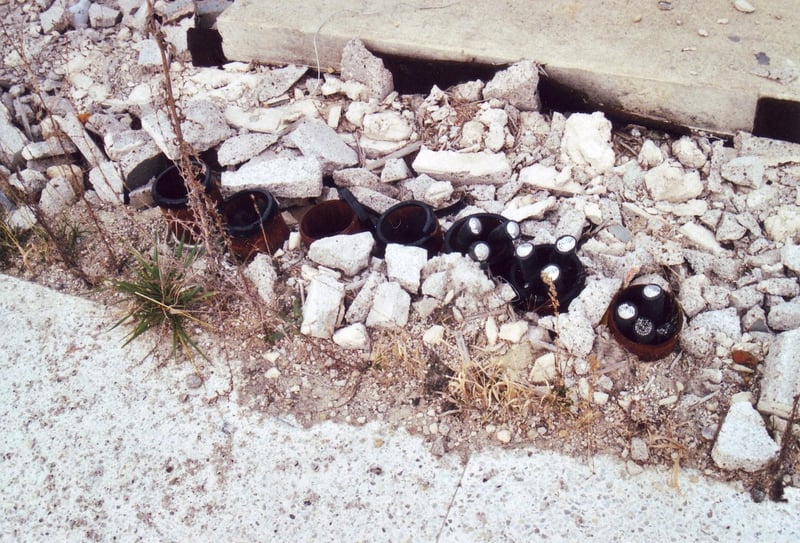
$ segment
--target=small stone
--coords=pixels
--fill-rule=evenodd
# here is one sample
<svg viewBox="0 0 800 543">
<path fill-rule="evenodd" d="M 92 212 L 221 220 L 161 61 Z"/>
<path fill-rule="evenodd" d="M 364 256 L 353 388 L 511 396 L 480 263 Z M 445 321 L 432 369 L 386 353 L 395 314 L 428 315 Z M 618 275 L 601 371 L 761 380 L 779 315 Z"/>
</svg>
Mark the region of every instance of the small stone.
<svg viewBox="0 0 800 543">
<path fill-rule="evenodd" d="M 800 232 L 800 207 L 793 205 L 785 205 L 777 208 L 768 218 L 764 220 L 764 227 L 767 235 L 771 240 L 784 242 L 795 240 Z"/>
<path fill-rule="evenodd" d="M 650 194 L 654 200 L 672 202 L 684 202 L 699 196 L 703 190 L 703 185 L 698 172 L 693 170 L 685 173 L 682 168 L 671 163 L 665 162 L 645 173 L 645 183 Z"/>
<path fill-rule="evenodd" d="M 519 343 L 528 331 L 528 322 L 523 320 L 508 323 L 504 323 L 500 328 L 498 338 L 513 343 Z"/>
<path fill-rule="evenodd" d="M 310 119 L 303 122 L 285 138 L 300 150 L 304 156 L 317 159 L 324 173 L 329 173 L 358 163 L 358 155 L 352 148 L 348 146 L 336 132 L 323 121 L 318 119 Z"/>
<path fill-rule="evenodd" d="M 397 281 L 401 286 L 412 294 L 416 294 L 420 286 L 421 271 L 427 262 L 427 251 L 425 248 L 395 244 L 387 244 L 385 252 L 385 259 L 387 267 L 387 275 L 390 280 Z"/>
<path fill-rule="evenodd" d="M 267 190 L 278 198 L 313 198 L 319 196 L 322 192 L 322 170 L 318 161 L 313 158 L 285 156 L 272 157 L 260 155 L 243 164 L 237 171 L 223 171 L 221 175 L 221 184 L 223 191 L 232 193 L 241 190 L 262 188 Z"/>
<path fill-rule="evenodd" d="M 707 332 L 712 334 L 719 333 L 723 334 L 733 341 L 741 341 L 741 330 L 740 321 L 737 313 L 734 308 L 726 308 L 721 310 L 707 311 L 699 314 L 690 321 L 691 326 L 697 328 L 705 328 Z"/>
<path fill-rule="evenodd" d="M 510 430 L 506 429 L 501 429 L 496 432 L 496 439 L 500 442 L 504 444 L 510 443 L 512 438 L 512 434 Z"/>
<path fill-rule="evenodd" d="M 40 209 L 49 217 L 55 217 L 64 211 L 76 201 L 78 197 L 72 184 L 66 179 L 62 177 L 58 177 L 47 182 L 41 194 L 39 204 Z"/>
<path fill-rule="evenodd" d="M 418 173 L 425 173 L 436 179 L 450 181 L 455 184 L 461 185 L 474 184 L 504 184 L 511 178 L 511 165 L 504 153 L 460 153 L 453 151 L 434 151 L 422 146 L 412 165 L 412 169 Z"/>
<path fill-rule="evenodd" d="M 543 218 L 544 214 L 549 211 L 558 207 L 557 200 L 553 195 L 545 199 L 537 201 L 533 203 L 516 207 L 510 206 L 503 210 L 501 215 L 506 218 L 517 222 L 521 222 L 528 219 L 538 219 Z"/>
<path fill-rule="evenodd" d="M 370 345 L 369 335 L 365 326 L 361 323 L 356 323 L 337 330 L 333 335 L 333 342 L 344 348 L 354 350 L 368 350 Z"/>
<path fill-rule="evenodd" d="M 714 233 L 704 227 L 692 222 L 688 222 L 679 228 L 679 232 L 689 240 L 693 244 L 702 250 L 707 251 L 715 255 L 720 255 L 724 253 L 724 250 L 716 239 Z"/>
<path fill-rule="evenodd" d="M 394 90 L 393 78 L 391 72 L 385 68 L 383 61 L 369 52 L 361 40 L 355 39 L 348 41 L 342 52 L 341 67 L 341 74 L 344 81 L 353 80 L 365 84 L 368 88 L 370 98 L 381 101 Z"/>
<path fill-rule="evenodd" d="M 371 233 L 367 232 L 349 235 L 345 234 L 327 237 L 312 242 L 308 252 L 308 258 L 320 265 L 340 270 L 348 276 L 354 276 L 369 265 L 371 252 L 374 247 L 375 241 Z"/>
<path fill-rule="evenodd" d="M 278 141 L 278 136 L 274 134 L 250 133 L 231 137 L 221 144 L 217 152 L 217 158 L 221 166 L 237 165 L 247 161 L 262 153 L 269 147 Z"/>
<path fill-rule="evenodd" d="M 301 333 L 312 337 L 329 338 L 333 335 L 345 294 L 344 285 L 324 274 L 319 274 L 311 281 L 307 290 L 306 299 L 303 308 L 303 320 L 301 326 Z"/>
<path fill-rule="evenodd" d="M 758 408 L 762 413 L 775 415 L 785 419 L 789 419 L 795 395 L 800 394 L 800 374 L 797 370 L 797 362 L 800 358 L 800 328 L 780 333 L 771 345 L 763 365 L 764 375 L 761 384 L 761 392 L 758 404 Z"/>
<path fill-rule="evenodd" d="M 719 468 L 730 470 L 736 470 L 740 469 L 750 473 L 758 471 L 764 468 L 777 457 L 780 447 L 769 437 L 763 420 L 757 411 L 747 402 L 738 402 L 731 405 L 719 432 L 714 446 L 712 450 L 712 458 Z"/>
<path fill-rule="evenodd" d="M 426 345 L 431 346 L 437 345 L 443 341 L 444 337 L 445 328 L 441 325 L 435 325 L 426 330 L 423 334 L 423 341 Z"/>
<path fill-rule="evenodd" d="M 489 316 L 486 321 L 484 329 L 487 340 L 487 344 L 490 346 L 495 346 L 499 337 L 499 331 L 496 320 L 493 316 Z"/>
<path fill-rule="evenodd" d="M 497 99 L 502 100 L 508 104 L 522 111 L 538 111 L 540 104 L 538 93 L 539 74 L 537 65 L 530 61 L 522 61 L 514 64 L 504 70 L 497 72 L 493 78 L 486 84 L 482 94 L 486 100 Z"/>
<path fill-rule="evenodd" d="M 186 376 L 186 384 L 187 388 L 192 389 L 196 389 L 200 387 L 203 382 L 203 377 L 196 373 L 191 373 Z"/>
<path fill-rule="evenodd" d="M 790 301 L 775 305 L 770 308 L 767 320 L 768 324 L 771 329 L 779 331 L 794 330 L 800 327 L 800 302 L 796 301 Z"/>
<path fill-rule="evenodd" d="M 363 322 L 366 318 L 372 304 L 373 298 L 378 286 L 384 281 L 384 277 L 376 271 L 371 271 L 367 277 L 363 285 L 351 303 L 344 317 L 348 323 Z"/>
<path fill-rule="evenodd" d="M 412 133 L 412 127 L 408 120 L 402 116 L 399 112 L 393 111 L 384 111 L 382 112 L 368 114 L 363 117 L 363 125 L 364 135 L 370 139 L 383 141 L 400 142 L 408 140 Z"/>
<path fill-rule="evenodd" d="M 748 230 L 738 222 L 735 215 L 725 212 L 722 216 L 720 221 L 716 229 L 716 239 L 721 242 L 738 240 L 745 236 Z"/>
<path fill-rule="evenodd" d="M 703 290 L 710 285 L 710 281 L 707 276 L 703 274 L 687 277 L 681 284 L 679 299 L 681 306 L 688 317 L 692 318 L 706 308 L 707 302 L 703 296 Z"/>
<path fill-rule="evenodd" d="M 800 245 L 788 243 L 781 249 L 781 261 L 784 266 L 795 273 L 800 273 Z"/>
<path fill-rule="evenodd" d="M 684 166 L 688 168 L 699 169 L 705 165 L 707 159 L 705 154 L 691 137 L 684 136 L 672 143 L 672 151 L 676 159 Z"/>
<path fill-rule="evenodd" d="M 407 324 L 410 307 L 410 296 L 402 287 L 398 282 L 386 282 L 379 285 L 375 292 L 372 305 L 366 320 L 367 327 L 380 327 L 390 329 L 395 329 L 399 327 L 403 327 Z"/>
<path fill-rule="evenodd" d="M 659 146 L 649 139 L 646 139 L 642 145 L 637 159 L 640 165 L 644 168 L 652 168 L 661 164 L 664 160 L 663 154 Z"/>
<path fill-rule="evenodd" d="M 736 10 L 745 13 L 751 13 L 755 11 L 755 7 L 751 3 L 746 0 L 735 0 L 733 4 Z"/>
<path fill-rule="evenodd" d="M 139 65 L 147 67 L 152 66 L 161 66 L 162 62 L 161 53 L 156 40 L 152 39 L 146 39 L 141 41 L 137 44 L 139 51 L 138 59 L 137 61 Z"/>
<path fill-rule="evenodd" d="M 105 202 L 118 205 L 123 203 L 124 181 L 117 165 L 111 162 L 104 162 L 89 171 L 89 181 L 99 198 Z"/>
<path fill-rule="evenodd" d="M 745 186 L 755 188 L 761 187 L 763 183 L 764 171 L 765 170 L 763 161 L 760 157 L 750 156 L 741 156 L 734 159 L 722 165 L 721 172 L 722 177 L 728 181 L 737 185 Z"/>
<path fill-rule="evenodd" d="M 567 118 L 564 132 L 561 143 L 561 158 L 566 163 L 571 163 L 584 168 L 591 175 L 599 175 L 609 171 L 614 167 L 615 157 L 611 142 L 611 133 L 612 125 L 600 111 L 590 114 L 576 113 L 571 115 Z"/>
<path fill-rule="evenodd" d="M 784 297 L 795 297 L 800 295 L 800 284 L 798 284 L 797 278 L 771 278 L 759 282 L 756 287 L 757 290 L 765 294 Z"/>
<path fill-rule="evenodd" d="M 266 371 L 264 375 L 266 379 L 273 380 L 278 379 L 281 375 L 280 371 L 277 367 L 273 366 Z"/>
<path fill-rule="evenodd" d="M 110 7 L 94 3 L 89 7 L 88 14 L 90 26 L 93 28 L 106 28 L 115 26 L 117 21 L 120 17 L 120 11 Z"/>
<path fill-rule="evenodd" d="M 532 383 L 550 383 L 554 382 L 558 375 L 556 367 L 556 358 L 555 353 L 549 352 L 535 359 L 529 377 Z"/>
<path fill-rule="evenodd" d="M 638 437 L 631 438 L 630 449 L 630 455 L 632 460 L 639 462 L 646 462 L 649 458 L 649 448 L 646 440 Z"/>
<path fill-rule="evenodd" d="M 255 286 L 259 296 L 267 306 L 271 307 L 275 305 L 275 284 L 277 280 L 277 275 L 270 256 L 264 253 L 258 253 L 248 265 L 245 269 L 245 277 L 252 282 Z"/>
<path fill-rule="evenodd" d="M 391 159 L 387 160 L 381 172 L 380 179 L 381 183 L 388 183 L 402 180 L 410 178 L 413 175 L 405 160 L 397 158 L 398 159 Z"/>
</svg>

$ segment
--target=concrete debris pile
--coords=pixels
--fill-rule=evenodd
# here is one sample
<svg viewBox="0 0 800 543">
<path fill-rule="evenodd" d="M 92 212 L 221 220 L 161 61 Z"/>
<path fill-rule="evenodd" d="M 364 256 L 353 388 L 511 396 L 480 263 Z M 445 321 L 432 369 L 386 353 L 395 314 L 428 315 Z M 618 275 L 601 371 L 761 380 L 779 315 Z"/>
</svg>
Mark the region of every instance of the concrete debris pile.
<svg viewBox="0 0 800 543">
<path fill-rule="evenodd" d="M 399 96 L 383 63 L 355 39 L 344 48 L 341 75 L 319 74 L 299 66 L 269 67 L 230 62 L 219 68 L 192 67 L 187 61 L 186 30 L 215 2 L 157 2 L 169 47 L 170 75 L 182 117 L 180 131 L 197 154 L 217 159 L 223 195 L 254 188 L 268 190 L 277 200 L 292 231 L 312 204 L 338 198 L 337 188 L 348 188 L 357 200 L 378 214 L 411 198 L 441 210 L 461 201 L 466 207 L 437 219 L 444 233 L 460 217 L 489 212 L 519 223 L 523 241 L 551 245 L 562 235 L 581 240 L 577 254 L 587 273 L 585 289 L 568 305 L 552 315 L 509 311 L 514 289 L 489 277 L 477 262 L 459 253 L 428 255 L 422 248 L 390 243 L 381 258 L 375 257 L 375 238 L 367 232 L 323 238 L 305 248 L 294 230 L 282 251 L 254 259 L 246 272 L 268 303 L 276 280 L 268 270 L 289 256 L 306 255 L 301 274 L 289 282 L 305 295 L 301 331 L 350 349 L 369 350 L 372 331 L 408 327 L 420 330 L 431 348 L 458 341 L 485 351 L 516 380 L 535 387 L 562 378 L 569 398 L 603 407 L 614 402 L 627 412 L 652 395 L 644 383 L 626 389 L 595 366 L 636 359 L 613 341 L 602 319 L 614 295 L 632 280 L 659 285 L 676 295 L 687 318 L 678 344 L 690 379 L 672 381 L 657 402 L 663 408 L 693 410 L 701 426 L 720 429 L 712 457 L 721 468 L 755 471 L 774 461 L 779 447 L 766 432 L 762 415 L 773 429 L 784 430 L 794 396 L 800 393 L 800 192 L 800 146 L 738 133 L 731 143 L 705 135 L 650 139 L 637 126 L 617 131 L 603 113 L 540 112 L 537 65 L 524 61 L 498 71 L 490 82 L 469 81 L 444 90 L 434 86 L 426 96 Z M 62 67 L 45 66 L 40 92 L 20 84 L 4 85 L 0 109 L 1 176 L 54 217 L 86 189 L 86 198 L 97 206 L 151 206 L 149 187 L 157 173 L 177 155 L 177 140 L 166 114 L 160 51 L 146 31 L 146 4 L 141 0 L 90 2 L 85 17 L 55 1 L 26 3 L 32 35 L 67 33 L 73 45 Z M 760 382 L 760 396 L 720 407 L 713 399 L 729 401 L 720 391 L 748 390 L 754 378 Z M 36 217 L 26 206 L 7 204 L 9 223 L 31 227 Z M 18 51 L 5 49 L 3 65 L 20 71 L 26 62 Z M 101 41 L 125 45 L 106 55 Z M 638 442 L 632 457 L 648 457 Z"/>
</svg>

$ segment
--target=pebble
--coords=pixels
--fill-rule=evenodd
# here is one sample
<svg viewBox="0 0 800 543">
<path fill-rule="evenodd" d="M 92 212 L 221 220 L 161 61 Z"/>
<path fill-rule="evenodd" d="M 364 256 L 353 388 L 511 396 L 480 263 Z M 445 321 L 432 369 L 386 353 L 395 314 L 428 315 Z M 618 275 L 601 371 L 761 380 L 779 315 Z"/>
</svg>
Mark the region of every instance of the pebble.
<svg viewBox="0 0 800 543">
<path fill-rule="evenodd" d="M 754 12 L 756 8 L 752 4 L 746 0 L 735 0 L 734 5 L 735 9 L 743 13 L 750 13 Z"/>
<path fill-rule="evenodd" d="M 649 458 L 649 448 L 646 440 L 639 437 L 635 437 L 631 439 L 630 448 L 630 455 L 631 459 L 637 462 L 646 462 Z"/>
<path fill-rule="evenodd" d="M 510 443 L 512 438 L 512 434 L 510 430 L 506 429 L 501 429 L 496 432 L 496 439 L 500 442 L 504 444 Z"/>
<path fill-rule="evenodd" d="M 201 376 L 196 373 L 191 373 L 186 376 L 186 386 L 190 389 L 195 389 L 199 388 L 202 384 L 203 380 L 202 376 Z"/>
</svg>

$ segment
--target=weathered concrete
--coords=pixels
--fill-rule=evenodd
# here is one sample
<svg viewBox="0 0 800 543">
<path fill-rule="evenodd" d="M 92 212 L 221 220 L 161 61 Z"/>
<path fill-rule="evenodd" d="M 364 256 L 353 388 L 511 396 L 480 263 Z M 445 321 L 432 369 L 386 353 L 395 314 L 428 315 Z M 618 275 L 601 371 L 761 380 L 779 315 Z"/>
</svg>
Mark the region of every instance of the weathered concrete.
<svg viewBox="0 0 800 543">
<path fill-rule="evenodd" d="M 339 70 L 342 50 L 347 41 L 358 36 L 372 52 L 439 60 L 466 61 L 503 65 L 525 58 L 542 64 L 553 80 L 579 90 L 606 108 L 622 110 L 648 118 L 720 132 L 752 131 L 757 98 L 764 96 L 800 101 L 800 33 L 800 11 L 792 0 L 757 1 L 754 13 L 745 14 L 734 9 L 732 1 L 672 2 L 673 10 L 659 10 L 657 2 L 633 3 L 623 0 L 609 0 L 600 4 L 589 2 L 507 2 L 488 8 L 482 0 L 400 2 L 379 0 L 366 4 L 349 0 L 332 0 L 325 2 L 263 2 L 256 0 L 237 0 L 217 21 L 226 56 L 231 60 L 296 63 Z"/>
</svg>

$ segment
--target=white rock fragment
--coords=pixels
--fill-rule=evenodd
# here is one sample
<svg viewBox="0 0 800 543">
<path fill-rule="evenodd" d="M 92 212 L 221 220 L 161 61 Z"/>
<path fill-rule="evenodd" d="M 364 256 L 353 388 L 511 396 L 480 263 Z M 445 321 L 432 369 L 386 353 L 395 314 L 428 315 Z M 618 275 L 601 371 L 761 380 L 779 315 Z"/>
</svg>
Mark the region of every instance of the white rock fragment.
<svg viewBox="0 0 800 543">
<path fill-rule="evenodd" d="M 348 146 L 336 132 L 323 121 L 318 119 L 311 119 L 303 122 L 285 138 L 300 150 L 304 156 L 317 159 L 320 163 L 323 173 L 330 173 L 337 170 L 358 164 L 358 155 L 352 148 Z"/>
<path fill-rule="evenodd" d="M 418 292 L 420 285 L 421 270 L 427 262 L 428 258 L 426 249 L 420 247 L 416 247 L 397 244 L 387 244 L 385 252 L 385 258 L 387 269 L 387 276 L 390 281 L 396 281 L 406 290 L 413 294 Z"/>
<path fill-rule="evenodd" d="M 160 67 L 162 64 L 161 52 L 155 39 L 145 39 L 136 44 L 139 51 L 137 63 L 141 66 L 149 67 L 147 66 Z"/>
<path fill-rule="evenodd" d="M 302 118 L 314 119 L 320 117 L 315 101 L 308 99 L 302 99 L 286 105 L 269 108 L 259 108 L 245 109 L 232 105 L 227 106 L 224 112 L 226 121 L 232 126 L 255 132 L 273 133 L 286 128 L 289 124 Z"/>
<path fill-rule="evenodd" d="M 39 206 L 43 213 L 50 217 L 54 217 L 63 212 L 76 201 L 78 197 L 72 183 L 62 176 L 49 180 L 40 194 Z"/>
<path fill-rule="evenodd" d="M 347 81 L 352 80 L 362 83 L 367 86 L 370 98 L 379 101 L 385 99 L 394 89 L 393 78 L 391 72 L 385 68 L 383 61 L 371 53 L 359 39 L 348 41 L 342 51 L 341 68 L 342 78 Z"/>
<path fill-rule="evenodd" d="M 363 118 L 363 125 L 364 135 L 370 139 L 383 141 L 400 142 L 408 140 L 412 133 L 412 127 L 408 120 L 399 112 L 390 110 L 376 113 L 366 114 Z"/>
<path fill-rule="evenodd" d="M 688 168 L 699 169 L 705 165 L 707 159 L 706 156 L 693 139 L 687 136 L 683 136 L 672 144 L 672 152 L 676 159 L 684 166 Z"/>
<path fill-rule="evenodd" d="M 222 143 L 219 148 L 217 154 L 218 162 L 223 166 L 237 165 L 245 162 L 264 152 L 267 148 L 277 142 L 278 138 L 277 134 L 255 133 L 249 133 L 231 137 Z"/>
<path fill-rule="evenodd" d="M 368 274 L 362 286 L 346 311 L 345 318 L 348 323 L 364 322 L 369 312 L 377 288 L 385 279 L 380 273 L 373 271 Z"/>
<path fill-rule="evenodd" d="M 761 392 L 758 404 L 758 410 L 765 414 L 769 414 L 788 419 L 791 413 L 794 397 L 800 393 L 800 373 L 798 369 L 798 360 L 800 360 L 800 328 L 780 333 L 773 342 L 765 359 L 763 368 L 764 374 L 761 383 Z"/>
<path fill-rule="evenodd" d="M 275 305 L 275 284 L 277 280 L 277 273 L 272 263 L 272 259 L 268 254 L 262 253 L 258 253 L 248 265 L 245 270 L 245 275 L 248 280 L 252 282 L 256 289 L 260 298 L 270 307 Z"/>
<path fill-rule="evenodd" d="M 265 372 L 264 377 L 267 379 L 273 380 L 277 379 L 281 376 L 281 372 L 280 371 L 277 367 L 274 366 L 270 368 Z"/>
<path fill-rule="evenodd" d="M 122 204 L 124 200 L 124 181 L 120 172 L 117 164 L 110 162 L 103 162 L 98 166 L 91 169 L 89 173 L 89 181 L 99 198 L 105 202 L 117 205 Z"/>
<path fill-rule="evenodd" d="M 570 170 L 566 169 L 559 173 L 554 167 L 538 164 L 534 164 L 520 170 L 518 180 L 523 183 L 541 189 L 556 192 L 570 194 L 580 194 L 584 192 L 584 187 L 571 179 Z"/>
<path fill-rule="evenodd" d="M 734 0 L 733 4 L 735 9 L 743 13 L 753 13 L 756 9 L 751 3 L 746 0 Z"/>
<path fill-rule="evenodd" d="M 538 92 L 539 73 L 537 64 L 527 60 L 515 63 L 508 68 L 497 73 L 485 86 L 483 90 L 483 96 L 485 100 L 496 99 L 502 100 L 522 111 L 538 111 L 540 107 Z"/>
<path fill-rule="evenodd" d="M 777 458 L 780 448 L 769 436 L 762 418 L 749 402 L 736 402 L 731 405 L 721 427 L 712 451 L 712 458 L 718 467 L 729 470 L 736 470 L 740 469 L 751 473 L 763 469 L 771 462 Z"/>
<path fill-rule="evenodd" d="M 111 7 L 95 3 L 93 3 L 88 10 L 88 15 L 90 26 L 93 28 L 106 28 L 114 26 L 120 17 L 120 11 Z"/>
<path fill-rule="evenodd" d="M 722 165 L 721 170 L 722 177 L 728 181 L 737 185 L 758 188 L 762 186 L 765 169 L 763 161 L 760 157 L 752 156 L 740 156 Z"/>
<path fill-rule="evenodd" d="M 612 125 L 600 111 L 590 114 L 576 113 L 571 115 L 567 118 L 564 132 L 561 143 L 561 159 L 566 163 L 571 163 L 583 168 L 591 175 L 598 175 L 608 172 L 614 167 L 615 157 L 611 144 L 611 133 Z"/>
<path fill-rule="evenodd" d="M 70 139 L 51 137 L 44 141 L 29 143 L 22 149 L 21 154 L 25 160 L 35 160 L 50 157 L 67 155 L 71 153 L 77 152 L 77 149 Z"/>
<path fill-rule="evenodd" d="M 555 353 L 549 352 L 535 359 L 533 366 L 529 375 L 529 379 L 534 383 L 553 383 L 558 376 L 556 366 L 556 358 Z"/>
<path fill-rule="evenodd" d="M 20 157 L 22 150 L 28 143 L 27 137 L 13 124 L 11 116 L 4 104 L 0 104 L 0 161 L 9 167 L 13 167 Z"/>
<path fill-rule="evenodd" d="M 513 436 L 510 430 L 504 428 L 497 431 L 495 435 L 496 438 L 500 443 L 507 444 L 511 442 Z"/>
<path fill-rule="evenodd" d="M 265 74 L 259 83 L 258 97 L 261 102 L 265 102 L 273 98 L 280 96 L 288 91 L 308 70 L 307 66 L 288 65 L 280 68 L 274 68 Z"/>
<path fill-rule="evenodd" d="M 745 236 L 747 232 L 747 230 L 737 219 L 735 215 L 725 212 L 716 228 L 716 239 L 721 242 L 726 241 L 733 241 L 738 240 Z"/>
<path fill-rule="evenodd" d="M 648 190 L 653 199 L 670 202 L 684 202 L 700 195 L 703 190 L 703 184 L 697 171 L 692 170 L 685 173 L 681 167 L 670 162 L 665 162 L 648 171 L 645 175 L 645 183 Z"/>
<path fill-rule="evenodd" d="M 345 295 L 344 286 L 333 278 L 325 274 L 318 274 L 310 283 L 307 290 L 305 303 L 303 307 L 303 320 L 301 326 L 301 333 L 309 336 L 329 339 L 333 335 Z"/>
<path fill-rule="evenodd" d="M 438 344 L 442 342 L 444 337 L 445 328 L 441 325 L 434 325 L 424 332 L 422 338 L 424 343 L 429 346 L 433 346 Z"/>
<path fill-rule="evenodd" d="M 333 335 L 333 342 L 344 348 L 354 350 L 368 350 L 370 346 L 370 340 L 368 332 L 364 324 L 360 323 L 355 323 L 337 330 Z"/>
<path fill-rule="evenodd" d="M 413 175 L 405 160 L 399 158 L 395 159 L 391 159 L 387 160 L 381 172 L 380 179 L 381 183 L 389 183 L 410 178 Z"/>
<path fill-rule="evenodd" d="M 50 8 L 40 13 L 39 20 L 44 34 L 48 34 L 55 31 L 60 33 L 67 29 L 70 23 L 70 18 L 66 10 L 66 3 L 58 1 L 52 3 Z"/>
<path fill-rule="evenodd" d="M 794 330 L 800 327 L 800 301 L 791 301 L 776 304 L 770 307 L 767 319 L 767 323 L 771 329 L 779 331 Z"/>
<path fill-rule="evenodd" d="M 295 198 L 311 198 L 319 196 L 322 191 L 322 171 L 319 163 L 315 158 L 284 156 L 274 156 L 260 155 L 243 164 L 237 171 L 224 171 L 221 175 L 221 186 L 224 192 L 232 193 L 239 190 L 261 188 L 268 190 L 276 197 Z"/>
<path fill-rule="evenodd" d="M 8 183 L 12 186 L 18 189 L 28 196 L 34 196 L 41 192 L 45 187 L 47 183 L 47 179 L 44 174 L 36 170 L 30 169 L 25 169 L 13 174 L 8 177 Z"/>
<path fill-rule="evenodd" d="M 407 325 L 410 308 L 411 297 L 402 287 L 399 283 L 390 281 L 380 284 L 377 288 L 374 295 L 373 303 L 366 320 L 367 327 L 380 327 L 390 329 L 394 329 Z"/>
<path fill-rule="evenodd" d="M 363 232 L 358 234 L 329 236 L 313 242 L 308 250 L 308 257 L 318 264 L 340 270 L 348 276 L 354 276 L 369 265 L 370 255 L 375 243 L 373 236 L 368 232 Z"/>
<path fill-rule="evenodd" d="M 84 128 L 82 124 L 75 114 L 71 113 L 64 116 L 52 116 L 58 126 L 67 136 L 78 149 L 91 166 L 98 166 L 105 161 L 104 154 Z"/>
<path fill-rule="evenodd" d="M 664 160 L 663 154 L 659 146 L 649 139 L 646 139 L 641 148 L 637 159 L 640 165 L 645 168 L 652 168 L 661 164 Z"/>
<path fill-rule="evenodd" d="M 516 321 L 502 324 L 499 329 L 498 338 L 511 343 L 519 343 L 528 331 L 528 323 L 524 320 Z"/>
<path fill-rule="evenodd" d="M 796 239 L 800 231 L 800 206 L 792 205 L 784 205 L 777 208 L 768 218 L 764 220 L 764 228 L 770 240 L 784 242 Z"/>
<path fill-rule="evenodd" d="M 781 263 L 790 270 L 796 273 L 800 272 L 800 245 L 788 243 L 781 249 Z"/>
<path fill-rule="evenodd" d="M 637 462 L 644 462 L 648 460 L 649 456 L 649 448 L 646 440 L 639 437 L 635 437 L 631 439 L 630 448 L 630 455 L 631 459 Z"/>
<path fill-rule="evenodd" d="M 510 220 L 520 222 L 527 219 L 542 218 L 546 212 L 556 208 L 558 206 L 556 197 L 551 196 L 543 200 L 518 207 L 509 206 L 501 212 L 502 216 Z"/>
<path fill-rule="evenodd" d="M 493 316 L 489 316 L 486 321 L 484 328 L 484 332 L 487 339 L 487 343 L 490 347 L 496 345 L 499 337 L 499 331 L 496 320 Z"/>
<path fill-rule="evenodd" d="M 693 244 L 699 248 L 715 255 L 721 255 L 726 253 L 717 240 L 714 233 L 704 227 L 692 222 L 688 222 L 679 228 L 679 232 L 684 236 Z"/>
<path fill-rule="evenodd" d="M 607 278 L 595 275 L 587 278 L 586 285 L 577 298 L 570 302 L 569 311 L 578 311 L 584 314 L 592 326 L 596 326 L 600 323 L 608 308 L 614 295 L 619 291 L 622 283 L 621 279 L 613 278 Z"/>
<path fill-rule="evenodd" d="M 708 311 L 699 314 L 693 318 L 690 322 L 691 327 L 700 328 L 704 328 L 709 334 L 722 334 L 734 341 L 741 341 L 741 327 L 738 315 L 735 308 L 729 307 L 724 309 Z"/>
<path fill-rule="evenodd" d="M 233 135 L 233 131 L 228 125 L 220 106 L 208 100 L 192 100 L 182 108 L 183 118 L 181 125 L 181 130 L 185 141 L 198 153 L 205 151 L 224 141 Z M 141 120 L 142 126 L 168 157 L 174 161 L 178 155 L 178 148 L 175 134 L 166 112 L 160 109 L 142 116 Z"/>
<path fill-rule="evenodd" d="M 511 165 L 504 153 L 486 153 L 482 152 L 470 153 L 460 153 L 453 151 L 434 151 L 422 146 L 412 165 L 412 169 L 418 173 L 427 174 L 436 179 L 451 181 L 454 185 L 477 184 L 504 184 L 511 178 Z"/>
</svg>

